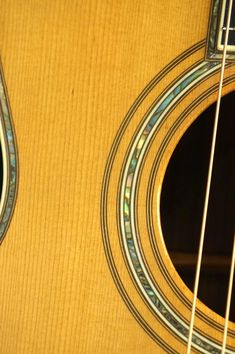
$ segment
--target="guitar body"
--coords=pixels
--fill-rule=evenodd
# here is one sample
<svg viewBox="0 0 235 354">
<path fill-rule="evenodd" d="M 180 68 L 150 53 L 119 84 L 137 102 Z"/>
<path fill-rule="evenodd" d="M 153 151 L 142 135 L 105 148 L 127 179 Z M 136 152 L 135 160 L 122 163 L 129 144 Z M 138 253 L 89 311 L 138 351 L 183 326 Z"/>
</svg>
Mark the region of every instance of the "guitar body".
<svg viewBox="0 0 235 354">
<path fill-rule="evenodd" d="M 15 354 L 84 353 L 186 353 L 186 329 L 189 322 L 192 293 L 182 281 L 171 262 L 162 237 L 158 204 L 162 183 L 169 159 L 182 135 L 197 117 L 216 100 L 219 75 L 217 66 L 206 67 L 205 72 L 209 74 L 196 82 L 170 105 L 162 124 L 153 131 L 138 173 L 134 207 L 138 228 L 137 240 L 148 278 L 144 278 L 146 289 L 142 284 L 128 249 L 124 236 L 127 219 L 122 219 L 122 193 L 125 189 L 129 161 L 137 139 L 159 101 L 193 70 L 197 70 L 204 62 L 210 7 L 210 0 L 128 1 L 88 0 L 16 1 L 1 2 L 0 23 L 0 53 L 12 116 L 18 152 L 18 191 L 14 213 L 0 250 L 1 285 L 0 290 L 0 353 Z M 198 336 L 191 352 L 218 353 L 223 335 L 223 318 L 198 301 L 195 325 Z M 232 65 L 226 69 L 227 83 L 222 94 L 234 90 L 234 69 Z M 230 322 L 228 337 L 228 353 L 235 352 L 235 326 Z"/>
</svg>

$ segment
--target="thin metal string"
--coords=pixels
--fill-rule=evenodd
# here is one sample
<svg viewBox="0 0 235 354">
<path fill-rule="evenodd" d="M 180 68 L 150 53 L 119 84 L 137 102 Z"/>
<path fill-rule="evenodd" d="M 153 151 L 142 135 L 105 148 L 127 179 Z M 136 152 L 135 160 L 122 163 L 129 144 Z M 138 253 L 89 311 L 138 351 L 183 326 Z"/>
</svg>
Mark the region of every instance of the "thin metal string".
<svg viewBox="0 0 235 354">
<path fill-rule="evenodd" d="M 234 233 L 234 238 L 232 255 L 230 271 L 229 283 L 228 288 L 227 300 L 226 307 L 225 321 L 224 328 L 223 340 L 222 353 L 220 354 L 225 354 L 226 345 L 227 337 L 228 326 L 230 310 L 231 301 L 233 282 L 234 275 L 235 261 L 235 235 Z"/>
<path fill-rule="evenodd" d="M 220 74 L 219 86 L 218 93 L 215 116 L 212 140 L 208 173 L 207 180 L 206 193 L 205 197 L 203 213 L 201 229 L 199 247 L 195 278 L 193 299 L 190 322 L 188 342 L 187 349 L 187 354 L 190 354 L 192 343 L 192 337 L 195 317 L 196 303 L 198 292 L 199 281 L 201 265 L 202 256 L 204 240 L 207 215 L 209 198 L 211 182 L 212 173 L 214 157 L 217 132 L 218 121 L 219 117 L 220 107 L 222 93 L 222 89 L 224 76 L 225 62 L 227 50 L 228 38 L 230 24 L 231 18 L 232 6 L 233 0 L 230 0 L 229 4 L 228 15 L 226 25 L 225 39 L 223 51 L 222 62 Z"/>
</svg>

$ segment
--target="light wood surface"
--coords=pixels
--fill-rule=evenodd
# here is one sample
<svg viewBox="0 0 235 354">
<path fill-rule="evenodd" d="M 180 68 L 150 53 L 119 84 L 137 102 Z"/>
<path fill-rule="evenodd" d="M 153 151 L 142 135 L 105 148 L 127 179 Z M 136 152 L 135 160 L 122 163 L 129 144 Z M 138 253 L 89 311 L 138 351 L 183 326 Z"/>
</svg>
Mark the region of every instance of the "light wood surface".
<svg viewBox="0 0 235 354">
<path fill-rule="evenodd" d="M 102 241 L 100 221 L 100 206 L 102 183 L 108 155 L 117 132 L 129 108 L 150 80 L 172 60 L 196 43 L 206 38 L 210 5 L 210 1 L 171 0 L 167 1 L 139 0 L 135 1 L 83 0 L 2 0 L 0 11 L 0 52 L 12 113 L 18 147 L 20 172 L 18 196 L 15 211 L 6 237 L 0 249 L 1 284 L 0 289 L 0 354 L 46 354 L 105 353 L 110 354 L 129 353 L 161 353 L 165 352 L 140 326 L 127 307 L 120 295 L 113 280 L 108 266 Z M 172 335 L 161 325 L 156 323 L 158 334 L 175 343 L 175 352 L 184 353 L 184 344 Z M 134 287 L 122 260 L 121 271 L 129 287 Z M 150 321 L 155 321 L 143 303 L 141 309 Z M 134 302 L 139 303 L 139 296 L 136 292 Z M 211 98 L 200 110 L 215 99 Z M 185 288 L 186 297 L 192 294 Z M 166 83 L 161 81 L 161 91 Z M 116 224 L 112 228 L 116 234 Z M 203 49 L 199 56 L 203 57 Z"/>
</svg>

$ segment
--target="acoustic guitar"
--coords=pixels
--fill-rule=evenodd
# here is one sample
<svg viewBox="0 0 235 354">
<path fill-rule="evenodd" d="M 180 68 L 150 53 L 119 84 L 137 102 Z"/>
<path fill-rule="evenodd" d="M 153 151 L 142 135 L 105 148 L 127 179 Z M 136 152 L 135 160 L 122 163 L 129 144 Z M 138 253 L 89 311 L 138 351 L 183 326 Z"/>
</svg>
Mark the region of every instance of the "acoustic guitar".
<svg viewBox="0 0 235 354">
<path fill-rule="evenodd" d="M 117 1 L 103 0 L 71 1 L 65 0 L 2 0 L 0 15 L 0 40 L 1 68 L 0 91 L 1 143 L 0 262 L 1 276 L 0 299 L 0 354 L 73 354 L 100 353 L 105 354 L 136 353 L 235 353 L 234 296 L 231 301 L 230 321 L 225 319 L 226 301 L 234 235 L 234 197 L 235 29 L 235 1 L 221 0 L 157 0 Z M 193 291 L 206 185 L 215 112 L 218 106 L 218 128 L 209 200 L 198 291 Z"/>
</svg>

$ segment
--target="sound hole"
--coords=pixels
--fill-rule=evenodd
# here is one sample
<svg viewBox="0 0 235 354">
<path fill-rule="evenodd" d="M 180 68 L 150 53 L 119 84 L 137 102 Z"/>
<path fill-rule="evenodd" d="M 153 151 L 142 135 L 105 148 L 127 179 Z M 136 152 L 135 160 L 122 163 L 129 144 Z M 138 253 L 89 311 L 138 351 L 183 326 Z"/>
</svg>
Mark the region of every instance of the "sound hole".
<svg viewBox="0 0 235 354">
<path fill-rule="evenodd" d="M 213 104 L 194 122 L 184 135 L 177 146 L 171 158 L 164 178 L 161 196 L 161 224 L 166 245 L 176 269 L 185 283 L 193 292 L 193 287 L 202 215 L 205 193 L 210 148 L 214 118 L 215 104 Z M 219 122 L 213 174 L 206 230 L 201 274 L 199 288 L 199 299 L 220 315 L 224 316 L 225 310 L 234 230 L 235 210 L 235 156 L 234 152 L 235 112 L 235 91 L 223 97 Z M 235 290 L 233 290 L 230 319 L 235 322 Z"/>
</svg>

